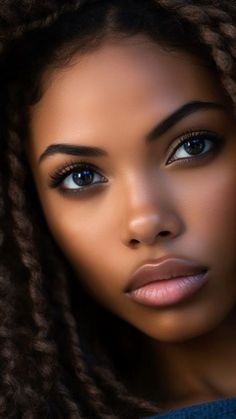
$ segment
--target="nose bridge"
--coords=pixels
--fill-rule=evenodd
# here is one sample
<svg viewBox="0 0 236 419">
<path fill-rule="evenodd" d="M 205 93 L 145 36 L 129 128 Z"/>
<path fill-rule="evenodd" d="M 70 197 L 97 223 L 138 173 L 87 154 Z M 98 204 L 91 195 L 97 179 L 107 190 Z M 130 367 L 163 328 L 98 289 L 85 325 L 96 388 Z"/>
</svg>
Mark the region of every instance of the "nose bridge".
<svg viewBox="0 0 236 419">
<path fill-rule="evenodd" d="M 125 186 L 123 189 L 123 228 L 122 239 L 125 244 L 135 241 L 143 242 L 150 244 L 159 236 L 176 236 L 180 230 L 181 225 L 174 202 L 174 198 L 169 189 L 167 183 L 162 176 L 155 175 L 151 176 L 143 175 L 132 177 L 125 181 Z"/>
</svg>

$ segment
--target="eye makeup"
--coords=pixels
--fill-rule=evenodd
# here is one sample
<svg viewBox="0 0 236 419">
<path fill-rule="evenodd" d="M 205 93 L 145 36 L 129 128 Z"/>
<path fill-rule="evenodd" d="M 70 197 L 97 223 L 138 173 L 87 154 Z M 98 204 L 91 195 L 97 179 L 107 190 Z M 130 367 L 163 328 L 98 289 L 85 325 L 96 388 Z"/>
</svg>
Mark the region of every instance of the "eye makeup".
<svg viewBox="0 0 236 419">
<path fill-rule="evenodd" d="M 54 171 L 49 176 L 48 186 L 51 188 L 59 188 L 60 193 L 67 194 L 85 193 L 104 183 L 108 183 L 108 179 L 104 175 L 100 173 L 100 169 L 95 165 L 82 160 L 78 161 L 70 160 Z M 165 165 L 168 166 L 175 162 L 180 161 L 187 165 L 197 162 L 207 157 L 217 151 L 223 142 L 223 137 L 217 133 L 207 130 L 190 130 L 183 135 L 172 141 L 170 147 L 168 147 L 170 155 Z M 180 153 L 181 147 L 188 157 L 175 158 L 176 154 Z M 83 179 L 85 180 L 85 184 L 83 184 Z M 193 152 L 191 154 L 191 146 Z M 208 143 L 208 149 L 206 146 Z"/>
<path fill-rule="evenodd" d="M 60 192 L 67 193 L 73 193 L 80 192 L 86 189 L 91 188 L 91 185 L 87 186 L 82 186 L 77 183 L 76 188 L 66 188 L 61 186 L 64 181 L 72 175 L 73 181 L 76 182 L 76 175 L 83 173 L 87 176 L 89 172 L 94 174 L 92 176 L 93 178 L 95 174 L 100 178 L 101 182 L 96 182 L 92 184 L 92 186 L 102 182 L 103 183 L 108 181 L 103 175 L 99 173 L 99 169 L 94 165 L 90 163 L 82 161 L 76 161 L 70 160 L 69 162 L 65 162 L 62 167 L 53 172 L 49 175 L 49 179 L 48 186 L 51 188 L 59 188 Z M 82 183 L 82 178 L 80 175 L 78 180 Z"/>
<path fill-rule="evenodd" d="M 187 133 L 177 139 L 177 144 L 172 140 L 170 151 L 170 156 L 167 161 L 165 165 L 169 165 L 174 162 L 181 160 L 185 160 L 186 163 L 192 160 L 200 159 L 206 156 L 211 153 L 215 152 L 219 149 L 223 142 L 224 138 L 220 135 L 214 132 L 206 130 L 201 130 L 197 131 L 189 130 Z M 186 147 L 184 147 L 186 153 L 189 153 L 190 157 L 186 157 L 180 158 L 175 159 L 174 157 L 177 151 L 182 147 L 187 145 L 189 151 L 186 150 Z M 201 145 L 206 142 L 211 143 L 211 147 L 206 151 L 202 152 L 201 146 L 200 148 L 201 154 L 197 152 L 196 147 L 197 146 Z M 191 146 L 196 148 L 193 148 L 193 153 L 190 152 Z"/>
</svg>

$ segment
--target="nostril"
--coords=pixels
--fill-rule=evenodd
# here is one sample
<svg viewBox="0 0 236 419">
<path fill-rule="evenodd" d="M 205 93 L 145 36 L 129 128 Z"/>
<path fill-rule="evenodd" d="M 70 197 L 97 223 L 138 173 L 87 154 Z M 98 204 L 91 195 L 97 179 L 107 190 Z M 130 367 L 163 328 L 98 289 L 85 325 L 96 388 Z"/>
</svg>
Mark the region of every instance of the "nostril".
<svg viewBox="0 0 236 419">
<path fill-rule="evenodd" d="M 134 239 L 132 239 L 130 243 L 133 245 L 136 245 L 138 242 L 138 240 Z"/>
<path fill-rule="evenodd" d="M 171 232 L 164 230 L 166 231 L 160 231 L 158 235 L 155 237 L 162 236 L 164 237 L 169 235 L 170 233 Z M 144 241 L 142 240 L 132 239 L 131 241 L 130 239 L 130 244 L 133 246 L 137 245 L 140 241 Z"/>
<path fill-rule="evenodd" d="M 159 235 L 164 236 L 169 235 L 169 231 L 161 231 L 159 234 Z"/>
</svg>

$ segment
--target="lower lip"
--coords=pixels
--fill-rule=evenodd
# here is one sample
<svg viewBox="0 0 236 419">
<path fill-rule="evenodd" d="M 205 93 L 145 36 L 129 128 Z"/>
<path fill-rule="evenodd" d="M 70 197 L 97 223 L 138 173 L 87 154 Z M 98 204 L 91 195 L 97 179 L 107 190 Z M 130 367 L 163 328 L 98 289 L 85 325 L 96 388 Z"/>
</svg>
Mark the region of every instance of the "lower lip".
<svg viewBox="0 0 236 419">
<path fill-rule="evenodd" d="M 138 289 L 128 292 L 127 294 L 130 298 L 139 303 L 150 306 L 164 306 L 174 304 L 179 302 L 194 294 L 196 292 L 206 283 L 207 279 L 207 271 L 205 271 L 196 275 L 175 278 L 167 280 L 159 280 L 148 284 Z"/>
</svg>

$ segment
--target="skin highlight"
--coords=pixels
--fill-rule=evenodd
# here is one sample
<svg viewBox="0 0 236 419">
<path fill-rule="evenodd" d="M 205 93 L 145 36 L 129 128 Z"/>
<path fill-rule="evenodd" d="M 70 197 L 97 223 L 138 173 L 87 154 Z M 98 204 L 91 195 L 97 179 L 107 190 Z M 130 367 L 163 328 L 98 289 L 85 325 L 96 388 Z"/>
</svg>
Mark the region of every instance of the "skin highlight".
<svg viewBox="0 0 236 419">
<path fill-rule="evenodd" d="M 52 235 L 78 274 L 78 279 L 96 301 L 143 332 L 148 347 L 152 351 L 153 361 L 160 362 L 165 380 L 162 384 L 163 400 L 167 407 L 190 404 L 197 399 L 204 400 L 235 394 L 233 356 L 236 343 L 233 337 L 236 293 L 235 277 L 236 267 L 234 251 L 236 242 L 235 191 L 236 180 L 235 165 L 236 159 L 235 122 L 226 98 L 216 78 L 196 59 L 184 52 L 167 52 L 141 35 L 121 41 L 107 40 L 103 46 L 89 54 L 76 56 L 72 66 L 52 71 L 42 99 L 31 108 L 30 136 L 26 149 L 41 204 Z M 129 299 L 124 292 L 131 274 L 142 262 L 165 255 L 187 257 L 207 266 L 209 270 L 209 281 L 196 295 L 176 306 L 155 309 L 137 304 Z M 60 167 L 81 160 L 97 166 L 96 170 L 106 181 L 88 188 L 84 192 L 67 194 L 49 186 L 50 175 Z M 190 130 L 194 132 L 209 131 L 223 138 L 220 148 L 201 160 L 194 157 L 193 162 L 176 161 L 167 165 L 171 147 Z M 186 116 L 149 145 L 144 140 L 155 126 L 185 104 L 192 101 L 212 102 L 223 106 L 220 108 L 199 110 Z M 56 143 L 92 146 L 106 150 L 109 156 L 81 157 L 58 153 L 47 157 L 39 163 L 39 158 L 47 147 Z M 205 357 L 198 357 L 201 350 Z M 176 373 L 176 381 L 170 379 Z"/>
</svg>

